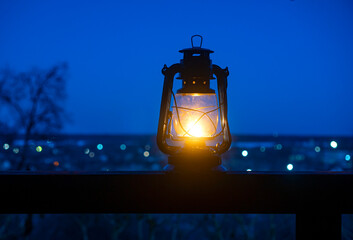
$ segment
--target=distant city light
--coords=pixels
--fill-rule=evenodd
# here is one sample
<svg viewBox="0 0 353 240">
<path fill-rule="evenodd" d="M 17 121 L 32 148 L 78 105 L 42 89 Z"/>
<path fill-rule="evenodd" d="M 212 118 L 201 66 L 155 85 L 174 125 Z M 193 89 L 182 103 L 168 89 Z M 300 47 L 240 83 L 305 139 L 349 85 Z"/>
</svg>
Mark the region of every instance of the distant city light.
<svg viewBox="0 0 353 240">
<path fill-rule="evenodd" d="M 59 166 L 59 162 L 58 161 L 54 161 L 53 164 L 56 168 L 57 167 Z"/>
<path fill-rule="evenodd" d="M 90 152 L 89 155 L 89 157 L 93 158 L 95 155 L 95 153 L 94 152 Z"/>
<path fill-rule="evenodd" d="M 4 170 L 8 170 L 11 166 L 11 163 L 9 161 L 5 160 L 2 165 L 4 166 L 2 166 Z"/>
<path fill-rule="evenodd" d="M 4 151 L 5 150 L 8 150 L 10 147 L 11 146 L 7 143 L 6 142 L 3 146 Z"/>
<path fill-rule="evenodd" d="M 263 146 L 261 146 L 260 149 L 261 152 L 265 152 L 266 148 Z"/>
<path fill-rule="evenodd" d="M 348 161 L 352 158 L 351 157 L 348 153 L 345 157 L 345 160 Z"/>
<path fill-rule="evenodd" d="M 320 152 L 321 150 L 322 149 L 318 146 L 315 147 L 315 152 Z"/>
<path fill-rule="evenodd" d="M 293 164 L 288 164 L 287 166 L 287 170 L 292 171 L 293 169 Z"/>
<path fill-rule="evenodd" d="M 37 146 L 36 149 L 37 152 L 42 152 L 43 148 L 41 146 Z"/>
<path fill-rule="evenodd" d="M 107 162 L 108 158 L 106 155 L 102 155 L 98 158 L 103 162 Z"/>
<path fill-rule="evenodd" d="M 19 148 L 14 148 L 13 151 L 13 153 L 18 154 L 19 152 Z"/>
<path fill-rule="evenodd" d="M 301 161 L 305 159 L 305 155 L 301 154 L 297 154 L 295 157 L 295 158 L 297 161 Z"/>
<path fill-rule="evenodd" d="M 90 152 L 89 148 L 86 148 L 84 151 L 85 154 L 89 154 Z"/>
<path fill-rule="evenodd" d="M 243 150 L 242 153 L 243 158 L 244 157 L 248 156 L 248 151 L 247 150 Z"/>
<path fill-rule="evenodd" d="M 338 145 L 336 141 L 331 141 L 330 144 L 331 147 L 335 149 L 335 147 L 336 149 Z"/>
<path fill-rule="evenodd" d="M 98 150 L 102 150 L 103 149 L 103 145 L 102 144 L 98 144 L 97 147 Z"/>
<path fill-rule="evenodd" d="M 81 147 L 85 145 L 85 141 L 81 140 L 80 140 L 76 143 L 78 144 L 76 145 Z"/>
<path fill-rule="evenodd" d="M 121 144 L 120 147 L 120 149 L 123 151 L 127 149 L 125 148 L 127 148 L 125 144 Z"/>
<path fill-rule="evenodd" d="M 282 149 L 282 145 L 280 144 L 276 144 L 275 146 L 276 150 L 281 150 Z"/>
<path fill-rule="evenodd" d="M 249 172 L 253 170 L 251 169 L 247 169 L 248 170 L 245 170 Z"/>
<path fill-rule="evenodd" d="M 147 151 L 146 150 L 143 154 L 145 158 L 146 156 L 146 158 L 149 157 L 150 153 Z"/>
</svg>

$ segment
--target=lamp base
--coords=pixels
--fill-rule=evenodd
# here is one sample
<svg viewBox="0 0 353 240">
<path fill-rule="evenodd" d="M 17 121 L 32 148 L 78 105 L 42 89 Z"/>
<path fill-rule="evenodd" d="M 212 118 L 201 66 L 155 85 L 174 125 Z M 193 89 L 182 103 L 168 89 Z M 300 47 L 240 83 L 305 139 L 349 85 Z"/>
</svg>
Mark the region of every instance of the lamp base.
<svg viewBox="0 0 353 240">
<path fill-rule="evenodd" d="M 209 172 L 223 172 L 227 170 L 222 164 L 221 157 L 216 155 L 211 155 L 208 153 L 192 152 L 187 154 L 181 154 L 170 156 L 168 158 L 168 164 L 164 168 L 165 171 L 181 172 L 186 173 L 188 172 L 193 173 L 198 172 L 202 173 Z"/>
</svg>

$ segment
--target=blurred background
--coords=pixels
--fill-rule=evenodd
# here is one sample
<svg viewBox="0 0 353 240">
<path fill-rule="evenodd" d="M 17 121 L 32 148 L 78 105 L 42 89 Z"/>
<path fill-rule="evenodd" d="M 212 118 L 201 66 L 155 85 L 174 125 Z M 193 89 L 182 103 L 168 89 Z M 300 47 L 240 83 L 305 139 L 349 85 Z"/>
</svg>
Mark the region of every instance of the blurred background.
<svg viewBox="0 0 353 240">
<path fill-rule="evenodd" d="M 223 164 L 231 171 L 301 171 L 351 171 L 353 151 L 353 44 L 353 3 L 349 1 L 282 0 L 262 1 L 101 1 L 97 2 L 77 1 L 14 1 L 0 1 L 0 170 L 65 171 L 87 170 L 94 171 L 161 171 L 166 164 L 167 157 L 160 152 L 155 142 L 163 83 L 162 66 L 179 62 L 182 57 L 178 50 L 191 46 L 190 37 L 196 33 L 204 36 L 203 47 L 216 51 L 211 56 L 214 64 L 229 68 L 228 86 L 229 124 L 234 139 L 231 148 L 223 157 Z M 204 214 L 200 215 L 144 214 L 26 215 L 0 215 L 0 239 L 132 239 L 295 239 L 295 215 Z M 352 215 L 343 215 L 342 235 L 344 239 L 353 239 Z"/>
</svg>

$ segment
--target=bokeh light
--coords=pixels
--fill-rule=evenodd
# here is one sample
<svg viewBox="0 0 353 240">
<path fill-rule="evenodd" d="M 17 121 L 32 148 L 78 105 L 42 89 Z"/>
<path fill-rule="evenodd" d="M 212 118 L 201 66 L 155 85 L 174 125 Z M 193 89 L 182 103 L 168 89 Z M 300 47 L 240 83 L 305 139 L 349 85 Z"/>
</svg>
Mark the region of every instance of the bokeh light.
<svg viewBox="0 0 353 240">
<path fill-rule="evenodd" d="M 249 156 L 248 155 L 248 151 L 247 150 L 243 150 L 242 152 L 242 156 L 245 157 Z"/>
<path fill-rule="evenodd" d="M 276 144 L 275 147 L 276 150 L 281 150 L 283 146 L 281 145 L 283 144 Z"/>
<path fill-rule="evenodd" d="M 287 166 L 287 170 L 290 171 L 292 171 L 294 166 L 292 165 L 294 164 L 288 164 Z"/>
<path fill-rule="evenodd" d="M 4 151 L 5 150 L 8 150 L 10 147 L 11 146 L 7 143 L 6 142 L 3 146 Z"/>
<path fill-rule="evenodd" d="M 127 148 L 125 144 L 121 144 L 120 147 L 120 149 L 123 151 L 127 149 L 125 148 Z"/>
<path fill-rule="evenodd" d="M 335 149 L 336 147 L 337 149 L 338 145 L 336 141 L 331 141 L 330 144 L 331 147 Z"/>
</svg>

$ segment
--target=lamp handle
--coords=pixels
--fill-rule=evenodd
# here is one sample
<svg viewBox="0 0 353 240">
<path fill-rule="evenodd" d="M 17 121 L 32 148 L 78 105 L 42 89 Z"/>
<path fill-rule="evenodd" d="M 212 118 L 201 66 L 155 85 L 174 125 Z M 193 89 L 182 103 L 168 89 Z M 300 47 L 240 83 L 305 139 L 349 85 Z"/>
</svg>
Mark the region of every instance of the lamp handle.
<svg viewBox="0 0 353 240">
<path fill-rule="evenodd" d="M 170 107 L 171 96 L 172 94 L 173 82 L 175 74 L 180 73 L 182 67 L 181 64 L 174 64 L 168 68 L 165 64 L 162 70 L 162 74 L 165 76 L 164 81 L 162 97 L 158 127 L 157 134 L 157 144 L 160 150 L 166 154 L 170 155 L 178 151 L 179 147 L 171 146 L 167 144 L 166 139 L 168 124 L 168 115 Z"/>
<path fill-rule="evenodd" d="M 191 38 L 191 42 L 193 49 L 194 47 L 194 39 L 193 41 L 194 37 L 199 37 L 200 39 L 200 44 L 199 48 L 203 47 L 202 46 L 203 38 L 201 35 L 193 35 Z"/>
<path fill-rule="evenodd" d="M 218 150 L 219 152 L 217 153 L 221 154 L 227 151 L 231 145 L 231 134 L 229 129 L 228 120 L 228 114 L 227 93 L 227 87 L 228 83 L 227 78 L 229 74 L 228 68 L 223 69 L 217 65 L 212 64 L 213 74 L 215 74 L 217 78 L 218 91 L 219 97 L 219 102 L 223 104 L 220 105 L 221 119 L 221 124 L 225 124 L 222 127 L 224 132 L 223 139 L 224 140 L 220 146 Z"/>
</svg>

